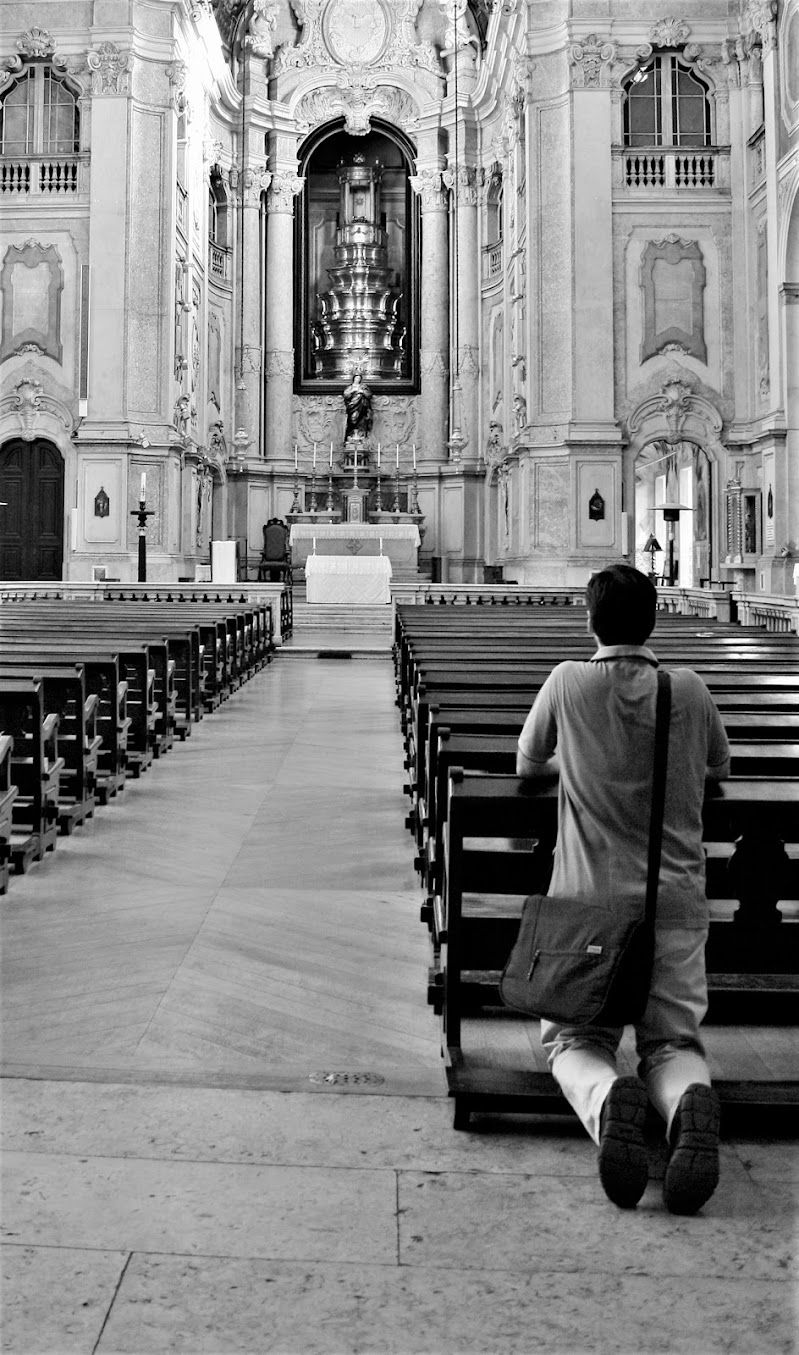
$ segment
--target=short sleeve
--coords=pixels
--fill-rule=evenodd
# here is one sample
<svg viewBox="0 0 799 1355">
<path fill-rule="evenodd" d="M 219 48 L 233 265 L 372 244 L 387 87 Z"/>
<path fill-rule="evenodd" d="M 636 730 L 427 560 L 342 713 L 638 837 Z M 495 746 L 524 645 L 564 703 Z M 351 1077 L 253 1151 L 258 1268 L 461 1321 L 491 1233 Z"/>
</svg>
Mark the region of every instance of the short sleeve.
<svg viewBox="0 0 799 1355">
<path fill-rule="evenodd" d="M 729 762 L 730 754 L 729 741 L 718 709 L 709 692 L 707 696 L 708 718 L 708 733 L 707 762 L 708 770 L 716 772 L 726 767 Z"/>
<path fill-rule="evenodd" d="M 518 746 L 523 755 L 531 762 L 546 763 L 554 754 L 557 741 L 557 668 L 546 679 L 527 717 L 519 739 Z"/>
</svg>

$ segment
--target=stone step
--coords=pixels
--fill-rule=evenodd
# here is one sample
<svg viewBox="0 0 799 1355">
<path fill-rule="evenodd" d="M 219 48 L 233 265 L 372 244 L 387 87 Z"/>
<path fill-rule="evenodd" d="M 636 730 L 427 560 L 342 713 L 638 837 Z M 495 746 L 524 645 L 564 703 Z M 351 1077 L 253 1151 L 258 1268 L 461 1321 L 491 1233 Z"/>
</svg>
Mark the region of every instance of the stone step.
<svg viewBox="0 0 799 1355">
<path fill-rule="evenodd" d="M 376 632 L 390 634 L 392 629 L 392 608 L 388 605 L 310 604 L 302 601 L 297 601 L 295 596 L 294 607 L 294 634 L 306 630 L 333 632 Z"/>
</svg>

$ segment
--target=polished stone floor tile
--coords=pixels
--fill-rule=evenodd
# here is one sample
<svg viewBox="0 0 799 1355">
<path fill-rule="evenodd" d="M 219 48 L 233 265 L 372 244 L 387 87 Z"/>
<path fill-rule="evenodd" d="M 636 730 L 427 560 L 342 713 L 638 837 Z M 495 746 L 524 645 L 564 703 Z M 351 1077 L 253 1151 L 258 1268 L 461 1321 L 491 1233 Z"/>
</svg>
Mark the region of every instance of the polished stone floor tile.
<svg viewBox="0 0 799 1355">
<path fill-rule="evenodd" d="M 618 1211 L 604 1196 L 598 1181 L 561 1177 L 402 1173 L 400 1178 L 401 1264 L 436 1265 L 449 1268 L 514 1270 L 544 1266 L 555 1271 L 604 1270 L 610 1275 L 644 1271 L 661 1277 L 708 1276 L 755 1279 L 797 1276 L 795 1215 L 798 1201 L 778 1183 L 755 1185 L 731 1154 L 726 1154 L 720 1187 L 701 1215 L 686 1219 L 666 1213 L 658 1185 L 652 1182 L 636 1211 Z M 480 1220 L 479 1227 L 463 1229 L 462 1219 Z"/>
<path fill-rule="evenodd" d="M 280 1167 L 114 1158 L 79 1159 L 61 1154 L 5 1153 L 2 1240 L 28 1246 L 53 1245 L 57 1247 L 314 1260 L 396 1263 L 396 1182 L 391 1171 Z"/>
<path fill-rule="evenodd" d="M 132 1258 L 98 1349 L 98 1355 L 292 1355 L 508 1355 L 731 1355 L 789 1355 L 794 1348 L 789 1286 L 778 1282 L 681 1278 L 678 1294 L 657 1275 L 614 1276 L 588 1271 L 580 1275 L 552 1274 L 545 1269 L 502 1273 L 396 1267 L 328 1265 L 136 1256 Z"/>
<path fill-rule="evenodd" d="M 575 1121 L 510 1117 L 485 1122 L 477 1132 L 455 1133 L 452 1129 L 452 1105 L 445 1095 L 437 1099 L 307 1092 L 288 1095 L 246 1090 L 112 1085 L 97 1083 L 57 1083 L 19 1079 L 4 1083 L 2 1139 L 4 1150 L 68 1154 L 79 1157 L 139 1157 L 298 1166 L 400 1168 L 421 1170 L 596 1177 L 595 1148 Z"/>
<path fill-rule="evenodd" d="M 50 1246 L 30 1247 L 7 1245 L 2 1246 L 2 1305 L 0 1321 L 0 1342 L 4 1355 L 91 1355 L 95 1348 L 127 1259 L 125 1252 L 60 1248 Z"/>
</svg>

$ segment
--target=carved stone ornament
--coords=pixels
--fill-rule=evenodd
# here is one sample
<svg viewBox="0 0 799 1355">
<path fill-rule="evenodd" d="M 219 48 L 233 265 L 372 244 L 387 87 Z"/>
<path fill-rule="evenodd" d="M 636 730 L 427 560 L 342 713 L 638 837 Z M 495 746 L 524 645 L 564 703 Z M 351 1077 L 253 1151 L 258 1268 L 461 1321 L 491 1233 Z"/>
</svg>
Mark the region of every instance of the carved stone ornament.
<svg viewBox="0 0 799 1355">
<path fill-rule="evenodd" d="M 778 6 L 776 0 L 747 0 L 742 21 L 742 28 L 747 32 L 754 30 L 759 35 L 764 51 L 773 50 L 777 44 L 777 36 L 776 19 Z"/>
<path fill-rule="evenodd" d="M 238 182 L 238 186 L 243 204 L 248 207 L 256 207 L 260 206 L 262 195 L 268 191 L 273 181 L 273 176 L 270 171 L 258 167 L 245 169 Z"/>
<path fill-rule="evenodd" d="M 616 54 L 616 44 L 594 33 L 578 43 L 572 43 L 569 49 L 569 60 L 574 68 L 574 83 L 576 87 L 591 88 L 608 88 L 611 82 L 612 67 Z"/>
<path fill-rule="evenodd" d="M 16 383 L 11 393 L 0 400 L 0 417 L 11 415 L 16 416 L 19 422 L 18 436 L 24 441 L 32 441 L 38 436 L 51 431 L 55 422 L 69 432 L 72 427 L 72 420 L 67 410 L 60 400 L 46 393 L 39 380 L 35 377 L 26 375 Z"/>
<path fill-rule="evenodd" d="M 294 350 L 267 350 L 265 354 L 265 374 L 267 379 L 282 378 L 293 380 L 294 372 Z"/>
<path fill-rule="evenodd" d="M 477 205 L 479 198 L 479 192 L 484 180 L 484 170 L 475 167 L 460 165 L 457 170 L 448 169 L 442 174 L 443 181 L 447 188 L 456 193 L 459 202 L 473 206 Z"/>
<path fill-rule="evenodd" d="M 188 73 L 188 66 L 182 61 L 175 61 L 165 69 L 170 88 L 169 101 L 179 115 L 186 113 L 188 107 L 185 89 Z"/>
<path fill-rule="evenodd" d="M 64 284 L 64 275 L 61 257 L 55 245 L 43 245 L 32 238 L 21 245 L 8 245 L 0 270 L 0 293 L 3 299 L 2 324 L 0 331 L 0 362 L 21 352 L 38 352 L 60 363 L 62 359 L 61 320 L 61 300 Z"/>
<path fill-rule="evenodd" d="M 438 0 L 441 9 L 445 15 L 447 36 L 445 44 L 442 48 L 442 54 L 447 56 L 472 46 L 479 51 L 479 43 L 477 37 L 469 29 L 466 16 L 469 11 L 468 0 Z"/>
<path fill-rule="evenodd" d="M 183 394 L 175 401 L 173 419 L 173 428 L 179 440 L 185 441 L 188 435 L 189 422 L 195 417 L 195 412 L 192 407 L 191 400 L 187 394 Z"/>
<path fill-rule="evenodd" d="M 87 52 L 87 64 L 92 73 L 92 94 L 96 96 L 128 94 L 130 89 L 130 53 L 120 50 L 115 43 L 109 41 L 101 43 L 99 48 Z"/>
<path fill-rule="evenodd" d="M 276 213 L 293 214 L 293 199 L 303 190 L 305 183 L 305 178 L 292 173 L 277 173 L 272 177 L 267 196 L 267 213 Z"/>
<path fill-rule="evenodd" d="M 443 176 L 440 169 L 428 168 L 420 168 L 416 175 L 409 176 L 409 181 L 412 189 L 421 199 L 423 212 L 433 210 L 445 210 L 447 205 L 443 182 Z"/>
<path fill-rule="evenodd" d="M 380 76 L 359 67 L 349 67 L 338 72 L 336 86 L 309 91 L 299 102 L 295 116 L 299 133 L 305 134 L 317 127 L 340 116 L 344 116 L 346 133 L 356 136 L 366 136 L 371 130 L 371 119 L 375 116 L 408 131 L 412 125 L 417 111 L 415 103 L 405 91 L 380 85 Z"/>
<path fill-rule="evenodd" d="M 669 17 L 660 20 L 652 25 L 649 31 L 649 39 L 654 47 L 663 48 L 674 48 L 686 46 L 692 30 L 685 20 L 680 20 L 673 17 Z"/>
<path fill-rule="evenodd" d="M 256 57 L 270 59 L 274 54 L 274 36 L 280 9 L 279 0 L 254 0 L 245 43 Z"/>
<path fill-rule="evenodd" d="M 46 59 L 54 69 L 64 73 L 69 65 L 67 57 L 55 51 L 55 41 L 46 30 L 39 28 L 32 28 L 16 41 L 17 53 L 0 60 L 0 89 L 10 80 L 19 75 L 27 61 Z"/>
<path fill-rule="evenodd" d="M 431 44 L 417 42 L 415 22 L 422 0 L 290 0 L 291 7 L 302 30 L 300 41 L 296 46 L 283 45 L 275 58 L 275 72 L 291 69 L 315 69 L 335 66 L 367 68 L 371 70 L 413 66 L 441 75 L 440 64 Z"/>
<path fill-rule="evenodd" d="M 426 350 L 422 349 L 420 353 L 420 371 L 423 376 L 437 376 L 446 378 L 448 374 L 448 365 L 447 354 L 441 349 Z"/>
</svg>

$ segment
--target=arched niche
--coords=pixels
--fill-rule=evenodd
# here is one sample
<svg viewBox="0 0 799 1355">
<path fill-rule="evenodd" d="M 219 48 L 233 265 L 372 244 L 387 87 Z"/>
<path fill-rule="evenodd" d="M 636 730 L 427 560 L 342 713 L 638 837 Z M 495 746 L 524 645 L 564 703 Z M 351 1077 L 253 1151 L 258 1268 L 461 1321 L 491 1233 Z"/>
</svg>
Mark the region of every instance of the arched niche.
<svg viewBox="0 0 799 1355">
<path fill-rule="evenodd" d="M 376 199 L 381 220 L 372 224 L 385 231 L 385 258 L 375 260 L 378 271 L 384 264 L 389 276 L 365 280 L 366 289 L 375 286 L 369 303 L 382 306 L 387 314 L 393 306 L 396 322 L 387 341 L 393 345 L 392 356 L 369 368 L 368 360 L 361 369 L 373 391 L 388 394 L 415 394 L 419 388 L 419 267 L 420 221 L 418 199 L 411 189 L 415 150 L 408 138 L 398 129 L 373 118 L 366 136 L 348 134 L 341 118 L 316 129 L 300 148 L 298 172 L 306 181 L 300 209 L 295 216 L 295 389 L 298 393 L 320 395 L 340 392 L 343 372 L 335 372 L 329 351 L 322 351 L 321 338 L 329 343 L 330 335 L 324 333 L 324 315 L 338 312 L 344 293 L 329 272 L 336 267 L 343 198 L 339 167 L 360 164 L 379 175 L 378 197 L 365 193 L 362 207 L 352 205 L 352 194 L 346 204 L 347 213 L 371 212 Z M 352 364 L 365 361 L 357 341 L 352 350 Z M 371 246 L 364 231 L 366 258 Z"/>
<path fill-rule="evenodd" d="M 721 495 L 721 471 L 725 452 L 720 440 L 722 421 L 719 411 L 682 375 L 667 376 L 658 393 L 641 402 L 626 424 L 629 437 L 625 471 L 628 501 L 633 503 L 633 549 L 636 566 L 649 573 L 652 557 L 644 552 L 645 542 L 653 535 L 662 549 L 654 558 L 655 571 L 662 577 L 668 552 L 668 537 L 673 529 L 675 558 L 679 567 L 677 582 L 684 587 L 699 587 L 702 581 L 716 575 L 720 557 Z M 667 503 L 682 505 L 683 511 L 670 529 L 657 505 Z"/>
</svg>

